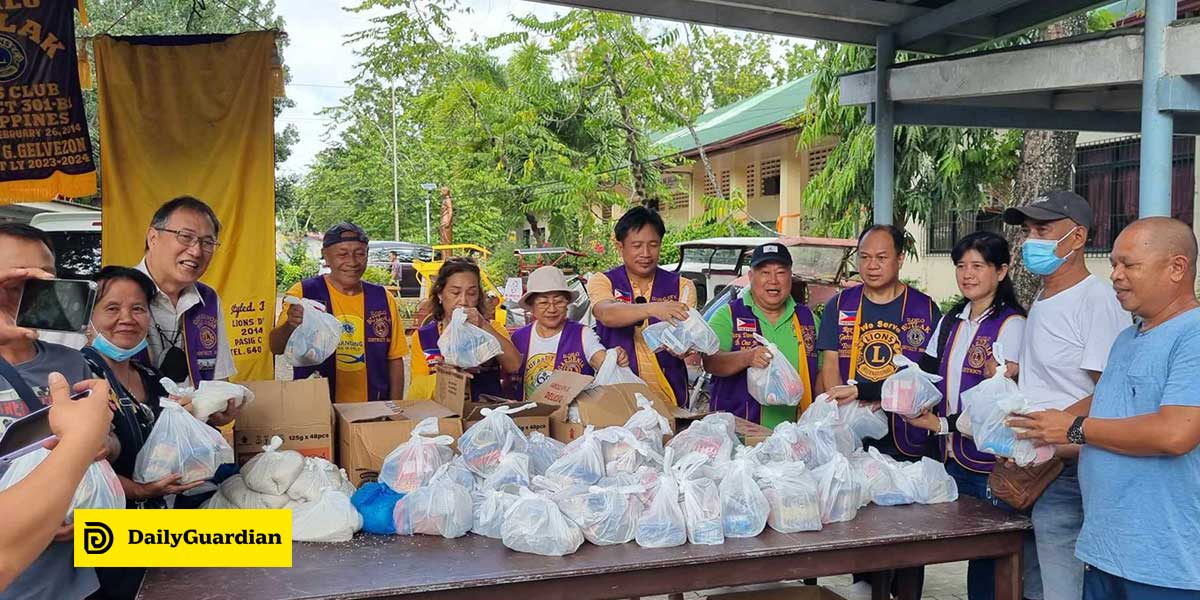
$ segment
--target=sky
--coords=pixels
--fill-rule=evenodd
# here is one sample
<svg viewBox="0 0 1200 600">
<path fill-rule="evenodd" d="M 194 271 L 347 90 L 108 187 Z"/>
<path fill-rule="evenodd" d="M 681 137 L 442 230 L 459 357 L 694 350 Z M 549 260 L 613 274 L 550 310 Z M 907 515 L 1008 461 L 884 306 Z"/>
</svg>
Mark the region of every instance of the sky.
<svg viewBox="0 0 1200 600">
<path fill-rule="evenodd" d="M 295 107 L 285 110 L 276 120 L 276 129 L 281 130 L 289 124 L 298 127 L 300 136 L 291 156 L 280 168 L 282 173 L 305 173 L 315 156 L 327 143 L 326 132 L 331 122 L 319 114 L 322 109 L 336 105 L 341 97 L 351 92 L 346 82 L 354 78 L 356 60 L 353 47 L 345 41 L 346 36 L 369 27 L 370 14 L 351 13 L 343 9 L 358 4 L 358 0 L 337 0 L 336 4 L 325 0 L 285 0 L 278 3 L 278 9 L 285 22 L 289 43 L 284 52 L 284 60 L 290 71 L 292 81 L 287 87 L 287 96 L 296 103 Z M 535 14 L 542 18 L 548 18 L 565 10 L 561 7 L 519 0 L 465 0 L 464 5 L 470 9 L 469 14 L 456 14 L 452 19 L 452 30 L 464 41 L 477 37 L 489 37 L 513 29 L 508 14 Z"/>
</svg>

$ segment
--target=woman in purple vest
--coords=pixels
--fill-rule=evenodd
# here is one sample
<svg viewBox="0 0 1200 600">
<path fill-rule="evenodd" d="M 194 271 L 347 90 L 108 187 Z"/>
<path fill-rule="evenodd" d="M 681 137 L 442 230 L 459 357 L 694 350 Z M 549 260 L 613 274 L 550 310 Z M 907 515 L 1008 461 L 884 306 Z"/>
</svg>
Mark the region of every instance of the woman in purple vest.
<svg viewBox="0 0 1200 600">
<path fill-rule="evenodd" d="M 447 325 L 454 310 L 461 307 L 465 309 L 469 322 L 485 330 L 500 341 L 503 351 L 500 356 L 476 369 L 472 369 L 471 398 L 476 401 L 482 393 L 502 397 L 501 368 L 506 372 L 515 373 L 520 369 L 522 357 L 502 326 L 497 326 L 482 315 L 492 314 L 486 296 L 481 289 L 481 274 L 476 262 L 468 258 L 452 258 L 445 261 L 438 272 L 431 292 L 432 312 L 430 319 L 414 333 L 414 346 L 421 348 L 425 361 L 415 354 L 412 366 L 414 385 L 424 379 L 435 375 L 436 368 L 443 363 L 438 343 L 443 328 Z"/>
<path fill-rule="evenodd" d="M 520 368 L 516 373 L 516 387 L 518 399 L 525 398 L 547 380 L 554 371 L 564 371 L 592 375 L 605 360 L 607 352 L 594 330 L 567 318 L 567 308 L 579 298 L 579 291 L 571 290 L 562 271 L 555 266 L 542 266 L 528 276 L 527 290 L 519 302 L 533 317 L 533 322 L 513 333 L 512 340 L 522 357 Z M 618 365 L 628 366 L 628 356 L 618 347 Z"/>
<path fill-rule="evenodd" d="M 956 279 L 963 298 L 941 320 L 921 364 L 922 369 L 939 374 L 943 379 L 939 386 L 944 396 L 943 401 L 935 410 L 910 419 L 908 423 L 934 433 L 938 453 L 963 493 L 1002 507 L 1002 502 L 990 496 L 987 483 L 995 459 L 993 455 L 979 451 L 971 439 L 958 432 L 957 418 L 962 408 L 960 395 L 996 372 L 991 346 L 998 341 L 1005 350 L 1007 376 L 1015 378 L 1019 370 L 1017 362 L 1006 360 L 1020 350 L 1025 323 L 1025 311 L 1019 303 L 1009 278 L 1010 248 L 1004 237 L 991 232 L 978 232 L 967 235 L 954 246 L 951 253 L 956 269 Z M 970 600 L 990 600 L 994 597 L 993 560 L 974 560 L 968 565 L 968 592 Z"/>
</svg>

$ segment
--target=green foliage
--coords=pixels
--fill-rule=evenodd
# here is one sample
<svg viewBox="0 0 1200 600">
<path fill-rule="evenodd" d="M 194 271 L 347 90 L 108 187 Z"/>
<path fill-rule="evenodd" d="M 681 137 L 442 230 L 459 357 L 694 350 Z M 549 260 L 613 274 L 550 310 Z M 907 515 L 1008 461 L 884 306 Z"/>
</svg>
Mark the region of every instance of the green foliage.
<svg viewBox="0 0 1200 600">
<path fill-rule="evenodd" d="M 389 270 L 381 267 L 373 266 L 368 266 L 365 271 L 362 278 L 366 282 L 382 286 L 387 285 L 393 285 L 393 281 Z"/>
<path fill-rule="evenodd" d="M 1091 11 L 1087 14 L 1087 28 L 1089 32 L 1096 32 L 1108 30 L 1114 28 L 1117 20 L 1121 17 L 1117 13 L 1107 8 L 1102 8 Z"/>
<path fill-rule="evenodd" d="M 954 306 L 964 299 L 961 294 L 956 294 L 939 302 L 939 309 L 943 315 L 949 313 Z"/>
<path fill-rule="evenodd" d="M 668 230 L 663 242 L 659 264 L 672 265 L 680 261 L 679 243 L 692 240 L 716 237 L 745 237 L 761 235 L 762 231 L 736 218 L 745 210 L 745 199 L 736 194 L 730 199 L 704 198 L 706 209 L 702 215 L 693 219 L 683 228 Z"/>
<path fill-rule="evenodd" d="M 284 249 L 286 257 L 283 261 L 276 260 L 276 273 L 277 291 L 281 294 L 285 292 L 293 285 L 306 278 L 314 276 L 318 273 L 320 265 L 318 260 L 309 256 L 305 244 L 299 241 L 288 242 Z"/>
<path fill-rule="evenodd" d="M 492 248 L 492 254 L 483 266 L 490 280 L 499 286 L 503 286 L 505 281 L 511 277 L 516 277 L 518 272 L 518 259 L 514 252 L 520 246 L 517 242 L 506 239 Z"/>
</svg>

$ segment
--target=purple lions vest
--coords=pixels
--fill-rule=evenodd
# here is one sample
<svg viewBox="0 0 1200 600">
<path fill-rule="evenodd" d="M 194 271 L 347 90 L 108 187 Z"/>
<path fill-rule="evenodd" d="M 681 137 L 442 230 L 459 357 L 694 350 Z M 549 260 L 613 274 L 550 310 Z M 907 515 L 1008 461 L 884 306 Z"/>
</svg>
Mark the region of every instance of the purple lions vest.
<svg viewBox="0 0 1200 600">
<path fill-rule="evenodd" d="M 594 371 L 588 361 L 583 348 L 583 332 L 584 326 L 579 322 L 567 320 L 564 325 L 558 345 L 554 365 L 555 370 L 572 372 L 587 375 L 594 375 Z M 529 356 L 529 350 L 534 324 L 530 324 L 514 332 L 512 336 L 512 341 L 522 356 L 521 368 L 517 374 L 516 386 L 516 400 L 524 400 L 526 367 Z"/>
<path fill-rule="evenodd" d="M 986 379 L 984 367 L 992 358 L 992 346 L 996 341 L 1003 326 L 1011 317 L 1018 316 L 1017 311 L 1008 308 L 998 314 L 987 316 L 982 322 L 969 344 L 960 375 L 959 395 L 974 387 Z M 956 432 L 951 434 L 952 458 L 965 468 L 980 473 L 991 473 L 995 461 L 994 455 L 979 451 L 971 439 Z M 937 414 L 942 417 L 961 412 L 961 399 L 952 408 L 947 393 L 947 377 L 951 351 L 962 328 L 962 320 L 952 315 L 944 318 L 943 327 L 952 320 L 953 324 L 944 348 L 939 349 L 940 362 L 939 373 L 943 378 L 938 386 L 943 395 L 943 399 L 936 409 Z M 943 462 L 948 460 L 946 444 L 938 443 L 939 456 Z"/>
<path fill-rule="evenodd" d="M 906 285 L 900 324 L 901 353 L 915 363 L 919 363 L 929 340 L 932 330 L 933 301 L 926 295 Z M 842 291 L 837 300 L 839 332 L 839 372 L 843 381 L 854 377 L 850 374 L 852 357 L 859 341 L 854 338 L 861 317 L 859 313 L 863 299 L 863 286 L 859 285 Z M 889 421 L 897 449 L 905 455 L 916 457 L 924 454 L 931 435 L 927 430 L 911 426 L 898 415 L 891 414 Z"/>
<path fill-rule="evenodd" d="M 478 401 L 481 394 L 486 394 L 498 397 L 504 397 L 498 361 L 494 359 L 481 366 L 479 372 L 474 374 L 470 381 L 470 393 L 472 401 Z M 440 338 L 441 324 L 432 320 L 418 329 L 418 339 L 427 361 L 442 357 L 438 344 Z M 433 372 L 432 364 L 429 371 Z"/>
<path fill-rule="evenodd" d="M 687 401 L 687 367 L 683 361 L 666 352 L 657 352 L 656 358 L 673 393 L 678 405 L 684 405 Z M 634 345 L 635 327 L 609 328 L 598 322 L 595 327 L 599 338 L 606 348 L 621 347 L 629 358 L 630 368 L 641 376 L 638 360 Z M 678 301 L 680 275 L 657 268 L 652 287 L 650 302 Z M 634 303 L 633 287 L 623 264 L 605 273 L 612 285 L 615 297 L 619 302 Z M 657 323 L 658 319 L 650 318 L 647 324 Z"/>
<path fill-rule="evenodd" d="M 197 387 L 200 382 L 213 379 L 218 356 L 219 330 L 219 321 L 222 317 L 218 312 L 219 297 L 212 288 L 198 281 L 195 285 L 202 301 L 184 313 L 182 320 L 183 333 L 182 338 L 192 384 Z"/>
<path fill-rule="evenodd" d="M 746 370 L 731 377 L 712 377 L 711 403 L 713 410 L 732 413 L 755 423 L 760 423 L 761 406 L 748 392 Z M 754 349 L 760 345 L 753 335 L 762 333 L 757 315 L 744 302 L 739 294 L 729 305 L 733 324 L 732 339 L 732 352 Z M 808 361 L 809 389 L 815 389 L 817 369 L 817 355 L 815 347 L 815 321 L 811 309 L 800 303 L 796 303 L 794 314 L 799 323 L 802 336 L 802 356 Z"/>
<path fill-rule="evenodd" d="M 363 282 L 364 322 L 365 362 L 368 384 L 367 401 L 391 400 L 388 353 L 391 343 L 393 331 L 386 291 L 383 287 Z M 298 367 L 294 369 L 294 379 L 304 379 L 316 373 L 327 379 L 331 399 L 336 402 L 337 351 L 321 364 L 314 367 Z M 319 276 L 301 281 L 303 297 L 322 303 L 332 312 L 332 307 L 329 290 L 323 276 Z M 346 399 L 342 401 L 358 401 Z"/>
</svg>

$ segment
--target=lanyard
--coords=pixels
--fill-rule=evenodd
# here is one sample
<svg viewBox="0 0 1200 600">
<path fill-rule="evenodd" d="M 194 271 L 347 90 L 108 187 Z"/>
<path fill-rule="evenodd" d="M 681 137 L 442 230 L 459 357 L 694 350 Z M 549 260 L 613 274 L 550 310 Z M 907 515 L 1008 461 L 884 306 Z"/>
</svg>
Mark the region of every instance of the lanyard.
<svg viewBox="0 0 1200 600">
<path fill-rule="evenodd" d="M 861 339 L 860 341 L 863 306 L 865 298 L 865 290 L 860 296 L 858 307 L 855 316 L 851 345 L 851 352 L 850 365 L 847 377 L 852 379 L 856 377 L 859 357 L 861 350 Z M 909 286 L 904 286 L 903 298 L 901 312 L 901 321 L 906 313 Z"/>
</svg>

